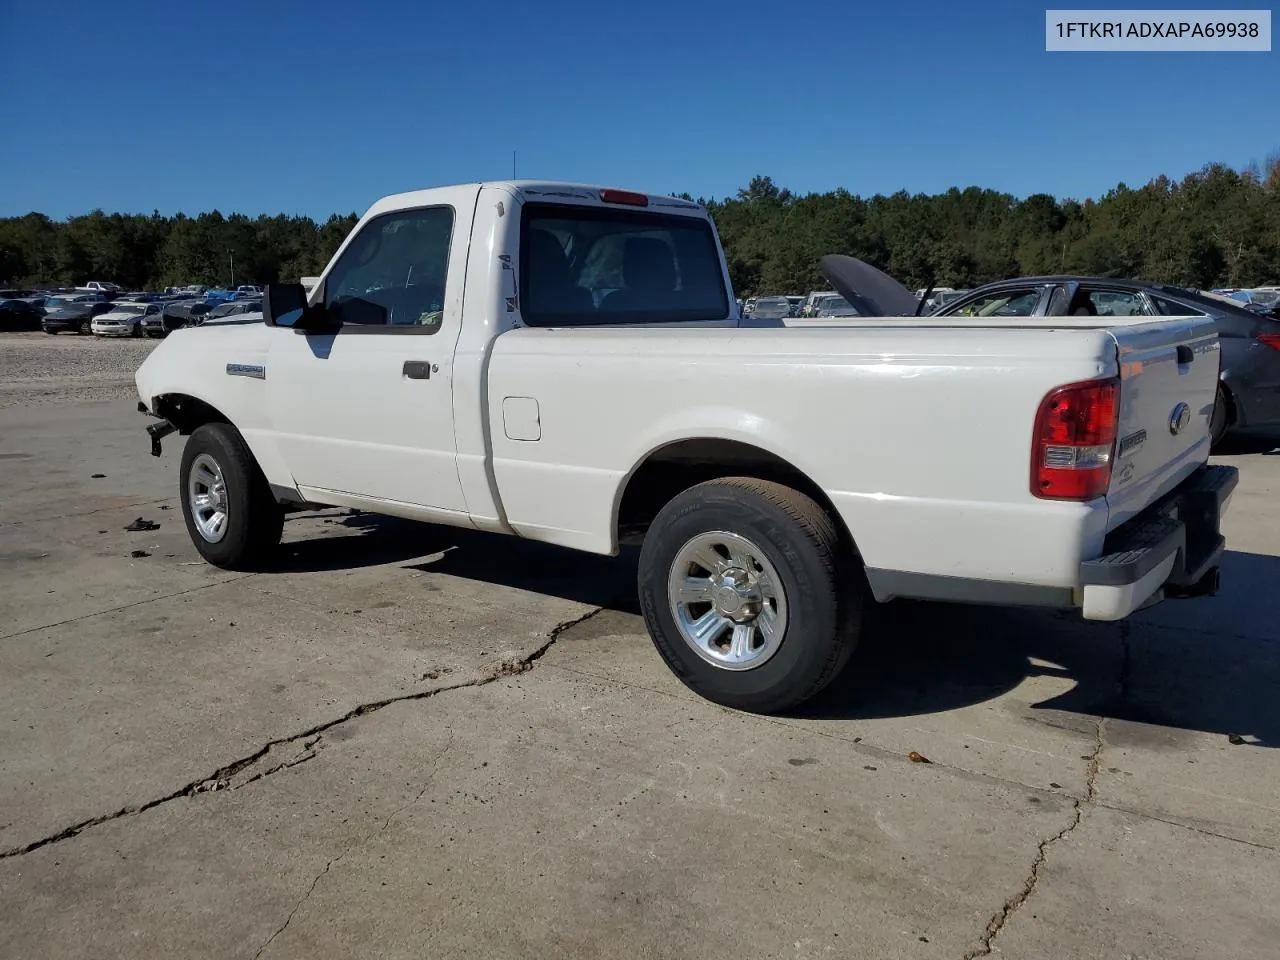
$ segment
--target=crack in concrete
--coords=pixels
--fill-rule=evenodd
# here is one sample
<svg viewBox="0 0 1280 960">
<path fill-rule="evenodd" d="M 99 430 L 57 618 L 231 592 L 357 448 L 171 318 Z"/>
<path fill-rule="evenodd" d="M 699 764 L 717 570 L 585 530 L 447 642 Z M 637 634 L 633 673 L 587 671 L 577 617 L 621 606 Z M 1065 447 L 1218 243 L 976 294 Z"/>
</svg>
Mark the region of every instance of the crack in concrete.
<svg viewBox="0 0 1280 960">
<path fill-rule="evenodd" d="M 1036 853 L 1023 886 L 1014 896 L 1008 899 L 989 921 L 978 945 L 963 955 L 963 960 L 972 960 L 992 955 L 993 943 L 1002 931 L 1010 918 L 1034 893 L 1039 882 L 1041 869 L 1046 862 L 1049 849 L 1072 833 L 1082 822 L 1085 807 L 1094 803 L 1097 793 L 1097 781 L 1100 769 L 1104 740 L 1105 719 L 1099 718 L 1096 722 L 1094 748 L 1086 758 L 1086 790 L 1084 798 L 1073 798 L 1071 820 L 1063 829 L 1038 843 Z"/>
<path fill-rule="evenodd" d="M 1145 820 L 1149 820 L 1184 829 L 1210 838 L 1222 840 L 1272 852 L 1280 852 L 1280 848 L 1266 844 L 1220 833 L 1203 828 L 1181 821 L 1166 818 L 1142 811 L 1118 805 L 1109 804 L 1098 801 L 1094 803 L 1099 808 L 1130 815 Z"/>
<path fill-rule="evenodd" d="M 98 508 L 93 510 L 76 512 L 48 517 L 39 517 L 13 521 L 0 522 L 0 528 L 12 527 L 50 522 L 59 520 L 79 518 L 116 510 L 130 510 L 137 507 L 151 506 L 174 502 L 176 498 L 170 497 L 142 501 L 134 503 L 127 503 L 114 506 Z"/>
<path fill-rule="evenodd" d="M 255 952 L 253 960 L 258 960 L 274 940 L 284 933 L 300 910 L 312 895 L 323 877 L 327 875 L 331 868 L 353 851 L 360 848 L 382 834 L 400 813 L 417 803 L 423 796 L 434 780 L 435 773 L 440 761 L 453 745 L 454 739 L 451 729 L 448 740 L 443 748 L 432 758 L 431 771 L 421 788 L 413 798 L 394 810 L 377 829 L 346 847 L 340 854 L 329 859 L 321 870 L 315 877 L 303 895 L 295 904 L 283 922 Z"/>
<path fill-rule="evenodd" d="M 74 617 L 61 621 L 35 626 L 10 634 L 0 636 L 0 641 L 12 639 L 43 630 L 50 629 L 110 614 L 138 606 L 171 599 L 260 576 L 260 574 L 250 573 L 200 585 L 172 593 L 139 600 Z"/>
<path fill-rule="evenodd" d="M 558 623 L 548 632 L 543 643 L 525 657 L 499 663 L 487 672 L 470 680 L 360 704 L 342 715 L 292 735 L 271 740 L 252 753 L 236 760 L 171 792 L 138 805 L 127 806 L 106 814 L 85 820 L 22 846 L 0 851 L 0 859 L 21 856 L 74 837 L 91 828 L 119 819 L 140 814 L 177 799 L 225 789 L 235 776 L 265 758 L 273 749 L 313 738 L 356 718 L 374 713 L 392 704 L 425 699 L 456 690 L 484 686 L 499 680 L 526 672 L 548 652 L 562 634 L 601 613 L 606 607 L 597 607 L 584 614 Z M 290 762 L 284 762 L 245 781 L 241 786 L 312 759 L 305 752 L 310 749 L 304 742 L 304 754 Z"/>
</svg>

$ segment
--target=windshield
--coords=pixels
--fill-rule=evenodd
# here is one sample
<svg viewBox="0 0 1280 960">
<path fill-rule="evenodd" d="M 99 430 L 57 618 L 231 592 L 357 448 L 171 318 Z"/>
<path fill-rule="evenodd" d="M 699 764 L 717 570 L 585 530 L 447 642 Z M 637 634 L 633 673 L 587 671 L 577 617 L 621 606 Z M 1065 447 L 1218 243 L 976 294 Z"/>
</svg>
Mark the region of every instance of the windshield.
<svg viewBox="0 0 1280 960">
<path fill-rule="evenodd" d="M 1267 307 L 1273 307 L 1280 303 L 1280 292 L 1274 291 L 1258 291 L 1253 293 L 1253 303 Z"/>
<path fill-rule="evenodd" d="M 533 326 L 592 325 L 726 319 L 730 313 L 721 260 L 709 221 L 702 218 L 600 207 L 528 203 L 524 208 L 521 239 L 520 302 L 523 320 Z"/>
<path fill-rule="evenodd" d="M 60 310 L 70 306 L 77 301 L 62 297 L 55 297 L 47 299 L 46 304 L 46 310 L 51 311 Z"/>
<path fill-rule="evenodd" d="M 142 315 L 145 311 L 145 304 L 123 303 L 115 305 L 110 312 L 114 314 L 123 315 Z"/>
</svg>

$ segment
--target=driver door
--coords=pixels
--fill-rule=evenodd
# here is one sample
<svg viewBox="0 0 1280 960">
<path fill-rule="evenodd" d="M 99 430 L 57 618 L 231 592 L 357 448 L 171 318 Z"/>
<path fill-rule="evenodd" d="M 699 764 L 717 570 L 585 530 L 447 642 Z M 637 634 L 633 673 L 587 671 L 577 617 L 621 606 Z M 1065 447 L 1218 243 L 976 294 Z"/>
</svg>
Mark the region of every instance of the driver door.
<svg viewBox="0 0 1280 960">
<path fill-rule="evenodd" d="M 453 520 L 467 512 L 458 472 L 452 401 L 454 353 L 462 318 L 462 290 L 476 188 L 460 188 L 458 195 L 433 190 L 434 205 L 368 217 L 344 247 L 314 293 L 343 323 L 338 333 L 310 334 L 285 327 L 271 327 L 267 387 L 271 421 L 281 452 L 302 495 L 318 503 L 366 504 L 372 509 Z"/>
</svg>

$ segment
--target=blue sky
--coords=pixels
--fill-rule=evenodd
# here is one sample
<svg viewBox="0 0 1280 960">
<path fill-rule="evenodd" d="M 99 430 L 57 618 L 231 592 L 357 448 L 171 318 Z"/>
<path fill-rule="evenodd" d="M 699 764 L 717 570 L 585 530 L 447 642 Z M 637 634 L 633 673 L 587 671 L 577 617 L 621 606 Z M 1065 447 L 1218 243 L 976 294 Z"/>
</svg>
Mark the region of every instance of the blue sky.
<svg viewBox="0 0 1280 960">
<path fill-rule="evenodd" d="M 6 133 L 0 157 L 0 216 L 40 210 L 58 218 L 91 210 L 326 214 L 362 210 L 381 194 L 443 183 L 510 177 L 515 149 L 520 177 L 575 180 L 710 197 L 728 196 L 758 173 L 801 193 L 843 187 L 860 194 L 979 185 L 1022 195 L 1097 196 L 1122 180 L 1136 186 L 1161 173 L 1179 177 L 1213 160 L 1241 166 L 1280 149 L 1280 53 L 1045 53 L 1043 5 L 1002 2 L 657 1 L 632 4 L 546 0 L 538 3 L 293 0 L 0 0 L 0 113 Z"/>
</svg>

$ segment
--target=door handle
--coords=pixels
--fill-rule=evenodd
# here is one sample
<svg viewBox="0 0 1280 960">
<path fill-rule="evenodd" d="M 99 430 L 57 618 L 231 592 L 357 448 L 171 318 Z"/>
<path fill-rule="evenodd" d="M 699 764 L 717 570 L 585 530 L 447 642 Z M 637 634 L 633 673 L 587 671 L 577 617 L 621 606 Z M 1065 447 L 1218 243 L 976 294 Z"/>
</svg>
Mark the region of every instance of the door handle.
<svg viewBox="0 0 1280 960">
<path fill-rule="evenodd" d="M 405 361 L 402 368 L 402 374 L 405 378 L 412 379 L 429 379 L 434 365 L 427 361 Z"/>
<path fill-rule="evenodd" d="M 1193 350 L 1189 345 L 1179 345 L 1177 348 L 1177 362 L 1180 366 L 1192 363 L 1196 357 Z"/>
</svg>

